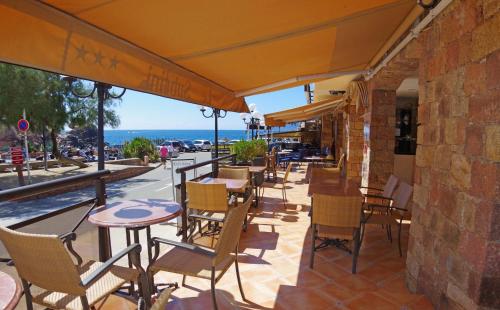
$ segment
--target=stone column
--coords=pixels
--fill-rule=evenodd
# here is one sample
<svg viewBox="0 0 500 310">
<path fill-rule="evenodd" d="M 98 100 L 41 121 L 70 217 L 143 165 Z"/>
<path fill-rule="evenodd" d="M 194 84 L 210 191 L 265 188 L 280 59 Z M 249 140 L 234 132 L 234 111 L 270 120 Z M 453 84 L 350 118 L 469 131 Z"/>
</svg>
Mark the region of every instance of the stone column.
<svg viewBox="0 0 500 310">
<path fill-rule="evenodd" d="M 361 173 L 363 158 L 363 147 L 364 143 L 363 132 L 364 121 L 362 117 L 364 113 L 364 109 L 360 106 L 356 112 L 356 105 L 351 104 L 346 107 L 348 112 L 348 117 L 345 123 L 345 128 L 347 131 L 347 151 L 346 153 L 347 157 L 346 170 L 347 178 L 359 182 L 361 181 Z"/>
<path fill-rule="evenodd" d="M 370 98 L 370 146 L 369 177 L 368 186 L 379 188 L 383 187 L 393 170 L 394 166 L 395 126 L 396 102 L 396 90 L 390 90 L 376 89 L 371 91 Z"/>
</svg>

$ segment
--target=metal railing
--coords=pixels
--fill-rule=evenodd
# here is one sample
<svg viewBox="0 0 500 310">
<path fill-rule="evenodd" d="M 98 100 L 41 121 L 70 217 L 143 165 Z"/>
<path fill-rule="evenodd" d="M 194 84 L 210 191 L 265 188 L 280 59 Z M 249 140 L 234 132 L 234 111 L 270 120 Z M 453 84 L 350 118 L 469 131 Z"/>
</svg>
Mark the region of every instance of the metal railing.
<svg viewBox="0 0 500 310">
<path fill-rule="evenodd" d="M 84 206 L 92 205 L 88 211 L 86 211 L 79 221 L 73 226 L 72 231 L 76 231 L 81 224 L 95 207 L 106 203 L 106 190 L 104 177 L 110 174 L 110 170 L 100 170 L 100 171 L 89 173 L 82 175 L 63 178 L 1 191 L 0 192 L 0 201 L 15 201 L 47 192 L 61 187 L 65 187 L 78 184 L 90 180 L 95 180 L 95 185 L 96 193 L 95 198 L 87 199 L 76 202 L 68 206 L 37 216 L 28 219 L 8 226 L 11 229 L 18 229 L 56 216 Z M 99 242 L 99 257 L 102 262 L 111 256 L 111 249 L 109 241 L 109 230 L 105 228 L 98 228 Z"/>
<path fill-rule="evenodd" d="M 201 178 L 209 176 L 216 177 L 218 170 L 219 162 L 229 161 L 233 164 L 236 164 L 236 154 L 231 154 L 194 164 L 189 166 L 181 167 L 176 169 L 176 173 L 180 174 L 181 178 L 180 183 L 180 203 L 182 207 L 182 225 L 178 235 L 182 235 L 182 239 L 184 242 L 187 241 L 187 206 L 186 183 L 187 179 L 186 174 L 189 171 L 208 165 L 212 165 L 212 172 L 198 177 L 196 178 Z"/>
</svg>

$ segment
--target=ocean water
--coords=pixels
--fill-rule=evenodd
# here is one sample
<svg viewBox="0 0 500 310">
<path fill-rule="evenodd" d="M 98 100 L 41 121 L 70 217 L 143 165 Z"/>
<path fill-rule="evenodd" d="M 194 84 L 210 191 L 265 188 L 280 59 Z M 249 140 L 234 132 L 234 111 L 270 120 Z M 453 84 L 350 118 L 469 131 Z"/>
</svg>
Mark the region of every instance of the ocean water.
<svg viewBox="0 0 500 310">
<path fill-rule="evenodd" d="M 143 137 L 154 140 L 163 139 L 188 140 L 193 140 L 200 139 L 214 141 L 214 130 L 105 130 L 104 135 L 105 136 L 104 141 L 112 145 L 122 145 L 124 142 L 129 141 L 136 137 Z M 232 140 L 234 139 L 238 140 L 242 139 L 246 139 L 246 130 L 219 130 L 219 140 L 226 139 Z"/>
</svg>

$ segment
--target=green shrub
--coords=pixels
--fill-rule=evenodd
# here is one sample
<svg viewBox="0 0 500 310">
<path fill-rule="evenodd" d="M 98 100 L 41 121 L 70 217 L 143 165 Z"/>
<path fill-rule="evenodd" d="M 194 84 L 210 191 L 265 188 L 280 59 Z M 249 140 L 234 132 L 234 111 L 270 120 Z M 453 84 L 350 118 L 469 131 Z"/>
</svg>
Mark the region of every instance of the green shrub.
<svg viewBox="0 0 500 310">
<path fill-rule="evenodd" d="M 247 162 L 252 160 L 256 157 L 265 156 L 267 149 L 267 143 L 263 140 L 259 140 L 243 141 L 244 140 L 237 142 L 231 146 L 231 153 L 236 155 L 237 161 L 242 162 Z"/>
<path fill-rule="evenodd" d="M 152 141 L 146 138 L 142 137 L 137 137 L 129 142 L 125 142 L 123 150 L 124 156 L 126 158 L 134 158 L 136 157 L 143 160 L 145 155 L 148 155 L 150 162 L 154 162 L 158 161 L 159 157 L 156 147 Z"/>
</svg>

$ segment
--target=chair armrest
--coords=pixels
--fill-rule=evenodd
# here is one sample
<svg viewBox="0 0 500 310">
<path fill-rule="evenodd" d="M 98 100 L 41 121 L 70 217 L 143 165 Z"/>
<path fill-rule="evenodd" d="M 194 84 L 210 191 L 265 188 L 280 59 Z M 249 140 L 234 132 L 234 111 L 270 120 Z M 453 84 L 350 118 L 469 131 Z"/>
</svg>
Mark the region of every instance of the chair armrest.
<svg viewBox="0 0 500 310">
<path fill-rule="evenodd" d="M 208 216 L 196 214 L 192 214 L 187 217 L 194 218 L 195 218 L 203 220 L 218 222 L 223 223 L 224 221 L 224 219 L 216 218 Z"/>
<path fill-rule="evenodd" d="M 379 192 L 383 191 L 383 189 L 371 187 L 359 187 L 359 189 L 365 189 L 372 190 L 381 191 Z"/>
<path fill-rule="evenodd" d="M 389 197 L 387 197 L 380 195 L 367 194 L 363 194 L 364 197 L 369 198 L 374 198 L 386 200 L 392 201 L 393 199 Z"/>
<path fill-rule="evenodd" d="M 61 240 L 66 246 L 69 252 L 73 255 L 77 262 L 78 266 L 79 266 L 83 263 L 83 259 L 82 258 L 73 248 L 72 241 L 75 241 L 77 236 L 75 232 L 67 232 L 69 233 L 65 233 L 58 236 Z"/>
<path fill-rule="evenodd" d="M 108 260 L 102 265 L 90 274 L 89 276 L 82 280 L 82 284 L 84 287 L 88 287 L 96 281 L 101 277 L 120 259 L 131 252 L 135 252 L 136 255 L 140 255 L 141 249 L 141 244 L 136 243 L 129 246 L 112 257 Z"/>
<path fill-rule="evenodd" d="M 74 232 L 69 232 L 67 233 L 65 233 L 57 236 L 60 238 L 63 243 L 70 241 L 75 241 L 76 239 L 76 233 Z"/>
<path fill-rule="evenodd" d="M 212 252 L 195 245 L 176 241 L 166 239 L 162 238 L 155 237 L 152 239 L 152 243 L 155 247 L 161 244 L 165 244 L 173 246 L 182 248 L 186 250 L 192 251 L 196 253 L 211 257 L 215 257 L 215 253 Z"/>
</svg>

